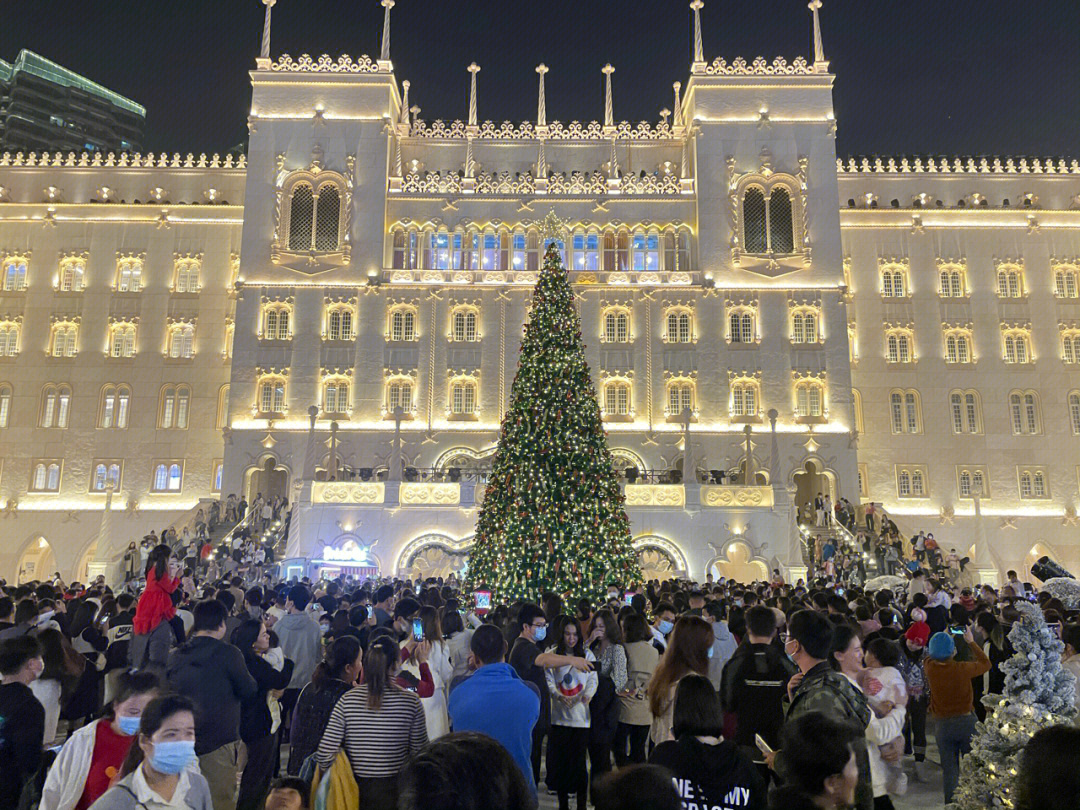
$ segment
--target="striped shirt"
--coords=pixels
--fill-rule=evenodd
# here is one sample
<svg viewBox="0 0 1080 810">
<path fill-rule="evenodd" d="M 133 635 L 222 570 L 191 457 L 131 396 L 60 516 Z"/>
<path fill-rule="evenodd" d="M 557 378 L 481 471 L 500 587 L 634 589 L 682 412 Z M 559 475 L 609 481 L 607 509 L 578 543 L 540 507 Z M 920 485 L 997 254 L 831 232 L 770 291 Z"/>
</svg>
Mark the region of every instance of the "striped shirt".
<svg viewBox="0 0 1080 810">
<path fill-rule="evenodd" d="M 368 689 L 365 684 L 346 692 L 334 707 L 317 751 L 316 762 L 325 770 L 332 764 L 339 750 L 344 749 L 357 779 L 396 776 L 410 757 L 418 752 L 428 741 L 424 711 L 420 700 L 415 693 L 393 686 L 383 694 L 380 708 L 374 711 L 368 707 Z"/>
</svg>

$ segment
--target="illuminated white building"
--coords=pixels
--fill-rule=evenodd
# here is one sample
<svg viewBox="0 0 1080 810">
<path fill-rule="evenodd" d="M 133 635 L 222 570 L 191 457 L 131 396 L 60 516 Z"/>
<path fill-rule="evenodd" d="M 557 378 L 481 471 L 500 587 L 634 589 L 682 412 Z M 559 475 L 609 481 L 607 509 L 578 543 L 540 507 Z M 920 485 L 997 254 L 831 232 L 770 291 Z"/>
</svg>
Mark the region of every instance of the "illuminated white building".
<svg viewBox="0 0 1080 810">
<path fill-rule="evenodd" d="M 270 59 L 268 32 L 254 72 L 248 160 L 4 156 L 0 165 L 0 447 L 0 575 L 49 569 L 76 576 L 135 536 L 185 517 L 204 499 L 232 492 L 286 494 L 297 504 L 287 543 L 295 567 L 316 559 L 389 573 L 444 572 L 464 561 L 516 365 L 519 342 L 542 253 L 541 222 L 553 210 L 566 226 L 563 248 L 576 288 L 588 357 L 619 469 L 628 468 L 628 513 L 648 572 L 763 574 L 765 568 L 801 566 L 791 507 L 818 492 L 883 503 L 904 530 L 933 529 L 946 548 L 971 549 L 983 569 L 1014 567 L 1043 552 L 1080 566 L 1075 524 L 1080 470 L 1080 278 L 1080 166 L 1031 160 L 836 161 L 832 85 L 814 11 L 815 59 L 706 62 L 697 35 L 692 68 L 656 124 L 618 124 L 618 74 L 592 76 L 604 121 L 584 124 L 549 121 L 540 65 L 537 119 L 517 125 L 485 122 L 478 68 L 461 122 L 420 121 L 390 63 L 388 25 L 379 59 Z M 744 486 L 748 426 L 753 477 Z"/>
</svg>

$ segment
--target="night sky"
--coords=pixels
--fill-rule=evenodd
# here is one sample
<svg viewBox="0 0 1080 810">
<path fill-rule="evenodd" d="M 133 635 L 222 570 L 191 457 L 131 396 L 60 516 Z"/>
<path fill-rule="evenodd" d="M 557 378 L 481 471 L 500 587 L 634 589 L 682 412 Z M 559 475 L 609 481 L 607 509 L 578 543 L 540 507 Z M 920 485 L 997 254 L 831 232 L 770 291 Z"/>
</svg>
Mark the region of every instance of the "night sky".
<svg viewBox="0 0 1080 810">
<path fill-rule="evenodd" d="M 835 94 L 839 154 L 982 154 L 1080 157 L 1080 3 L 1068 0 L 827 0 L 821 12 L 826 55 L 837 78 Z M 397 78 L 412 82 L 411 97 L 425 120 L 465 118 L 469 62 L 479 63 L 479 118 L 497 121 L 535 119 L 538 62 L 547 63 L 548 120 L 602 119 L 602 65 L 614 64 L 615 119 L 657 121 L 660 108 L 672 106 L 672 81 L 687 81 L 692 43 L 689 3 L 676 0 L 400 0 L 392 13 L 392 57 Z M 260 0 L 1 0 L 0 57 L 11 62 L 25 46 L 147 106 L 146 147 L 154 151 L 224 152 L 244 139 L 251 92 L 247 72 L 254 64 L 264 14 Z M 811 17 L 804 0 L 708 0 L 702 13 L 705 58 L 812 57 Z M 376 0 L 279 0 L 274 10 L 272 54 L 378 55 L 383 11 Z"/>
</svg>

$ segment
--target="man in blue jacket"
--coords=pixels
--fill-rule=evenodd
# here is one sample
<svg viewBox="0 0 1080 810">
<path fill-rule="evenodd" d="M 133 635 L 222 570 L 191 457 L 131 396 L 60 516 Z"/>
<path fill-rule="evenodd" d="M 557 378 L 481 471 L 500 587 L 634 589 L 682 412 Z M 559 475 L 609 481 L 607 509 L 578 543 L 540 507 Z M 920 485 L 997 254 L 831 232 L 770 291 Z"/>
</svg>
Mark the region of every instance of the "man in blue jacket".
<svg viewBox="0 0 1080 810">
<path fill-rule="evenodd" d="M 450 692 L 448 710 L 454 732 L 471 731 L 483 733 L 495 739 L 507 749 L 521 769 L 532 789 L 536 791 L 531 762 L 532 732 L 540 714 L 540 697 L 534 685 L 522 680 L 512 666 L 505 663 L 506 643 L 501 632 L 492 625 L 483 625 L 475 631 L 470 643 L 470 667 L 476 670 Z"/>
</svg>

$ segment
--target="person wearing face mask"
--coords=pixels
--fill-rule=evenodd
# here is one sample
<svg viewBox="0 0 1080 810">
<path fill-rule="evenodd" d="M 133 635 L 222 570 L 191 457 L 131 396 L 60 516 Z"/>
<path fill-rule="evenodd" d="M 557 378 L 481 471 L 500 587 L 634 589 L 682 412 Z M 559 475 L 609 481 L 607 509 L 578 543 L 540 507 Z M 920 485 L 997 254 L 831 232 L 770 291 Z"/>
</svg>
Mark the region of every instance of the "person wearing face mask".
<svg viewBox="0 0 1080 810">
<path fill-rule="evenodd" d="M 135 744 L 131 745 L 120 769 L 118 781 L 90 806 L 92 810 L 215 810 L 207 780 L 195 770 L 196 760 L 195 705 L 187 698 L 177 695 L 153 698 L 143 710 Z"/>
<path fill-rule="evenodd" d="M 0 810 L 12 810 L 17 806 L 23 786 L 33 775 L 39 766 L 45 727 L 45 710 L 29 688 L 45 668 L 41 648 L 36 638 L 25 635 L 0 642 L 0 716 L 3 720 L 0 731 Z"/>
<path fill-rule="evenodd" d="M 668 642 L 668 638 L 674 627 L 676 615 L 674 606 L 668 602 L 659 602 L 654 611 L 654 621 L 652 626 L 653 644 L 662 656 L 665 652 Z"/>
<path fill-rule="evenodd" d="M 470 641 L 468 659 L 473 673 L 451 691 L 448 703 L 448 711 L 455 733 L 470 731 L 483 733 L 495 739 L 507 749 L 523 773 L 534 795 L 536 788 L 531 765 L 532 733 L 540 714 L 541 701 L 539 692 L 534 684 L 522 680 L 513 667 L 505 662 L 507 646 L 501 632 L 492 625 L 483 625 L 474 632 Z"/>
<path fill-rule="evenodd" d="M 904 728 L 905 741 L 910 744 L 914 754 L 914 768 L 915 778 L 921 782 L 926 782 L 928 777 L 925 764 L 927 741 L 926 736 L 926 721 L 928 709 L 929 695 L 923 664 L 925 649 L 931 635 L 930 627 L 924 622 L 914 622 L 905 631 L 900 648 L 901 652 L 898 667 L 904 679 L 909 698 L 907 708 L 907 721 Z"/>
<path fill-rule="evenodd" d="M 40 810 L 86 810 L 104 793 L 119 770 L 138 731 L 142 713 L 149 702 L 159 693 L 159 679 L 151 672 L 123 672 L 118 676 L 115 695 L 105 716 L 75 731 L 64 744 L 48 772 L 42 794 Z"/>
</svg>

